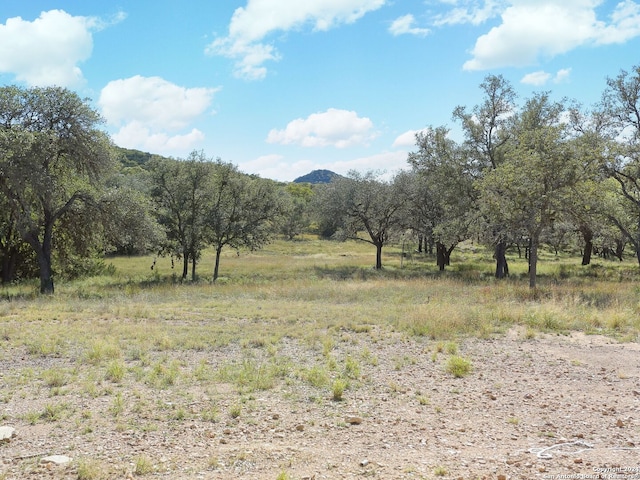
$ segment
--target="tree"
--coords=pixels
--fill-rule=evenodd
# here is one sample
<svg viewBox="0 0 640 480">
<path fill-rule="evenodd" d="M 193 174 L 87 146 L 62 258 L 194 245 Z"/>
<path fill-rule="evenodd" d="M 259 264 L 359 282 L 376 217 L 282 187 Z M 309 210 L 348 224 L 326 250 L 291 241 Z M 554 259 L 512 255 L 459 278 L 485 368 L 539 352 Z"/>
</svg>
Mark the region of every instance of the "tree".
<svg viewBox="0 0 640 480">
<path fill-rule="evenodd" d="M 418 193 L 423 199 L 428 210 L 423 212 L 422 219 L 433 226 L 432 234 L 436 244 L 436 260 L 440 271 L 444 270 L 449 263 L 450 255 L 457 244 L 468 236 L 470 227 L 475 220 L 475 215 L 473 206 L 477 195 L 473 187 L 473 166 L 469 164 L 470 155 L 448 136 L 448 128 L 442 127 L 430 128 L 416 135 L 417 151 L 409 154 L 408 161 L 418 175 L 419 187 Z"/>
<path fill-rule="evenodd" d="M 382 250 L 396 231 L 400 230 L 405 222 L 404 208 L 406 197 L 406 186 L 402 176 L 398 176 L 390 181 L 381 180 L 379 174 L 372 171 L 362 174 L 352 170 L 346 177 L 337 178 L 320 190 L 316 202 L 316 209 L 321 218 L 337 219 L 339 229 L 335 236 L 341 239 L 352 239 L 369 243 L 376 247 L 376 256 L 375 269 L 382 269 Z"/>
<path fill-rule="evenodd" d="M 54 293 L 52 260 L 55 227 L 63 216 L 72 212 L 74 205 L 94 201 L 100 184 L 112 167 L 110 142 L 106 134 L 98 129 L 102 118 L 90 107 L 88 100 L 83 100 L 71 91 L 56 87 L 26 89 L 15 86 L 0 87 L 0 191 L 5 197 L 8 207 L 14 215 L 15 225 L 21 237 L 34 251 L 38 263 L 41 293 Z"/>
<path fill-rule="evenodd" d="M 301 234 L 309 225 L 309 206 L 313 193 L 310 183 L 288 183 L 281 191 L 282 202 L 284 210 L 282 221 L 280 227 L 280 233 L 290 240 Z"/>
<path fill-rule="evenodd" d="M 164 248 L 183 260 L 182 279 L 186 279 L 190 263 L 192 280 L 196 280 L 196 265 L 202 250 L 206 246 L 205 229 L 205 220 L 212 197 L 211 177 L 214 163 L 206 159 L 203 152 L 192 152 L 186 160 L 155 158 L 149 162 L 150 166 L 152 187 L 151 194 L 157 205 L 158 222 L 165 228 L 169 244 Z"/>
<path fill-rule="evenodd" d="M 633 245 L 635 249 L 637 259 L 640 266 L 640 65 L 632 68 L 631 72 L 622 70 L 616 78 L 607 78 L 607 84 L 598 113 L 608 120 L 606 134 L 608 141 L 608 160 L 605 165 L 606 172 L 617 182 L 619 187 L 618 194 L 619 200 L 625 207 L 624 214 L 632 218 L 626 219 L 611 215 L 609 217 Z"/>
<path fill-rule="evenodd" d="M 538 249 L 543 233 L 551 227 L 559 213 L 563 211 L 571 197 L 568 192 L 585 178 L 586 171 L 582 164 L 575 142 L 570 138 L 568 126 L 560 121 L 561 114 L 566 110 L 561 102 L 551 102 L 548 93 L 540 93 L 529 99 L 517 119 L 513 140 L 503 162 L 480 179 L 481 205 L 485 215 L 513 230 L 524 229 L 529 237 L 529 284 L 531 288 L 536 288 Z"/>
<path fill-rule="evenodd" d="M 215 263 L 213 275 L 214 282 L 218 279 L 221 254 L 224 247 L 258 249 L 268 242 L 278 225 L 278 220 L 283 211 L 274 182 L 240 173 L 234 165 L 218 160 L 214 165 L 209 184 L 211 198 L 204 220 L 207 241 L 215 250 Z"/>
<path fill-rule="evenodd" d="M 453 118 L 459 120 L 462 126 L 465 137 L 465 144 L 479 175 L 486 171 L 495 169 L 503 162 L 505 153 L 510 137 L 512 117 L 515 111 L 515 104 L 516 94 L 509 82 L 501 76 L 490 75 L 486 77 L 480 87 L 484 91 L 485 97 L 483 103 L 474 107 L 471 112 L 467 112 L 465 107 L 457 106 L 453 113 Z M 506 255 L 508 233 L 501 224 L 491 224 L 489 237 L 495 248 L 494 256 L 496 261 L 495 278 L 505 278 L 508 274 L 508 266 Z"/>
</svg>

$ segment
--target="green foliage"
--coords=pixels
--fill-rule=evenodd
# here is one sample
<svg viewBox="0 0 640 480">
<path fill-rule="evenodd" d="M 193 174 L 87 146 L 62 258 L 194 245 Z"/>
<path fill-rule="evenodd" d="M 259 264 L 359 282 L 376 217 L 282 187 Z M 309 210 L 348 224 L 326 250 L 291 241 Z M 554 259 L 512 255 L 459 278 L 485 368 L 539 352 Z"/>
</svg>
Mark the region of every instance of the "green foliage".
<svg viewBox="0 0 640 480">
<path fill-rule="evenodd" d="M 455 355 L 448 358 L 446 365 L 446 371 L 452 375 L 457 378 L 461 378 L 467 375 L 471 372 L 472 366 L 470 361 L 460 356 Z"/>
</svg>

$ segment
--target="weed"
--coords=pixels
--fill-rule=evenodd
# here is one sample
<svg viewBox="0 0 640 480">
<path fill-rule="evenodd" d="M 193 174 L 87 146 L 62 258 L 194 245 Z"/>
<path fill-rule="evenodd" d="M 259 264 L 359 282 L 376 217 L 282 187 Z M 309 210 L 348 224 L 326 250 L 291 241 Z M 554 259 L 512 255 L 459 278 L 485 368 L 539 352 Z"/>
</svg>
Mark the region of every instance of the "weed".
<svg viewBox="0 0 640 480">
<path fill-rule="evenodd" d="M 314 366 L 309 369 L 302 369 L 302 376 L 306 382 L 313 386 L 317 388 L 322 388 L 329 384 L 330 379 L 329 375 L 325 369 L 318 366 Z"/>
<path fill-rule="evenodd" d="M 193 376 L 194 374 L 194 378 L 200 382 L 206 382 L 211 380 L 213 375 L 211 368 L 210 368 L 206 359 L 202 359 L 194 369 Z"/>
<path fill-rule="evenodd" d="M 50 369 L 42 372 L 42 377 L 46 385 L 52 388 L 58 388 L 63 386 L 67 384 L 67 377 L 62 369 Z"/>
<path fill-rule="evenodd" d="M 232 405 L 231 405 L 229 409 L 229 414 L 232 418 L 236 419 L 237 418 L 241 415 L 242 410 L 242 406 L 240 404 L 236 403 Z"/>
<path fill-rule="evenodd" d="M 217 407 L 213 404 L 211 404 L 204 409 L 200 414 L 201 419 L 206 422 L 217 423 L 219 420 L 219 411 Z"/>
<path fill-rule="evenodd" d="M 470 361 L 462 357 L 454 355 L 450 357 L 447 361 L 445 369 L 449 373 L 458 379 L 467 375 L 471 372 L 472 366 Z"/>
<path fill-rule="evenodd" d="M 118 392 L 113 400 L 111 405 L 109 409 L 111 413 L 114 417 L 118 417 L 124 410 L 124 400 L 121 392 Z"/>
<path fill-rule="evenodd" d="M 458 350 L 458 346 L 457 343 L 453 342 L 447 342 L 444 347 L 445 350 L 447 354 L 453 355 L 457 354 Z"/>
<path fill-rule="evenodd" d="M 290 480 L 291 478 L 288 473 L 285 472 L 287 471 L 282 471 L 277 475 L 276 480 Z"/>
<path fill-rule="evenodd" d="M 332 399 L 335 401 L 342 401 L 344 392 L 348 387 L 348 383 L 345 379 L 338 378 L 333 381 L 332 388 Z"/>
<path fill-rule="evenodd" d="M 28 411 L 30 412 L 26 412 L 23 416 L 24 420 L 31 425 L 35 425 L 41 417 L 41 412 L 33 411 Z"/>
<path fill-rule="evenodd" d="M 434 470 L 434 475 L 439 477 L 444 476 L 446 476 L 448 473 L 447 469 L 445 467 L 441 466 L 437 466 Z"/>
<path fill-rule="evenodd" d="M 123 379 L 126 372 L 126 367 L 123 361 L 118 359 L 119 360 L 114 360 L 108 365 L 105 377 L 106 379 L 115 383 L 120 383 Z"/>
<path fill-rule="evenodd" d="M 77 480 L 100 480 L 106 478 L 104 474 L 104 468 L 97 460 L 85 458 L 78 461 L 77 472 Z"/>
<path fill-rule="evenodd" d="M 360 376 L 360 371 L 361 373 L 359 362 L 350 355 L 348 355 L 345 360 L 344 373 L 346 377 L 354 379 L 358 379 Z"/>
<path fill-rule="evenodd" d="M 88 362 L 95 365 L 102 363 L 105 360 L 120 358 L 122 353 L 119 347 L 113 343 L 110 343 L 102 339 L 92 341 L 86 352 L 85 356 Z"/>
<path fill-rule="evenodd" d="M 153 471 L 153 465 L 151 461 L 145 456 L 137 456 L 134 461 L 134 474 L 138 476 L 143 476 L 148 474 Z"/>
</svg>

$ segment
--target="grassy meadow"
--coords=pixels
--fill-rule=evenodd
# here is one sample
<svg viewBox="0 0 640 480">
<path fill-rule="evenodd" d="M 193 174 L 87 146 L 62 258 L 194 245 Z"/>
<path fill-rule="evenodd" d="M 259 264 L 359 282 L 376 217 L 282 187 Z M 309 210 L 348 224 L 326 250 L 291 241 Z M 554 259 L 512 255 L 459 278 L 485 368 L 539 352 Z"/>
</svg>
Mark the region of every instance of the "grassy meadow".
<svg viewBox="0 0 640 480">
<path fill-rule="evenodd" d="M 375 345 L 379 342 L 423 341 L 425 352 L 457 354 L 457 345 L 469 336 L 484 338 L 502 334 L 517 325 L 524 339 L 546 332 L 561 334 L 574 330 L 607 335 L 624 342 L 637 341 L 640 328 L 640 274 L 636 263 L 607 261 L 596 258 L 592 266 L 580 267 L 580 258 L 542 254 L 538 290 L 529 290 L 526 260 L 510 256 L 511 278 L 498 282 L 492 277 L 493 263 L 490 251 L 468 243 L 455 250 L 446 272 L 437 272 L 434 259 L 413 253 L 403 255 L 400 246 L 384 248 L 382 271 L 373 270 L 375 251 L 368 243 L 338 243 L 306 238 L 294 241 L 276 241 L 258 252 L 228 251 L 223 254 L 220 279 L 212 285 L 213 254 L 207 251 L 198 267 L 199 281 L 181 283 L 178 278 L 180 263 L 162 258 L 144 257 L 106 259 L 114 266 L 112 275 L 57 283 L 55 296 L 39 296 L 36 283 L 0 288 L 0 359 L 13 367 L 2 370 L 0 406 L 1 423 L 35 425 L 64 421 L 65 427 L 91 445 L 91 439 L 114 429 L 151 431 L 185 421 L 211 422 L 234 421 L 252 409 L 255 391 L 276 391 L 279 385 L 300 385 L 312 390 L 311 397 L 330 402 L 339 401 L 362 381 L 361 368 L 376 365 Z M 151 458 L 133 457 L 120 467 L 80 457 L 74 468 L 78 479 L 108 478 L 134 466 L 136 476 L 160 470 Z M 467 360 L 454 354 L 445 367 L 455 376 L 464 376 L 471 369 Z M 79 404 L 77 399 L 101 399 L 99 415 Z M 38 467 L 28 463 L 20 467 L 25 474 Z M 200 386 L 201 394 L 190 391 L 191 385 Z M 172 400 L 158 401 L 158 392 Z M 303 353 L 292 355 L 291 345 Z M 398 353 L 399 369 L 404 358 Z"/>
<path fill-rule="evenodd" d="M 595 258 L 591 266 L 581 266 L 579 257 L 558 256 L 543 252 L 539 266 L 539 289 L 528 289 L 526 260 L 513 254 L 509 257 L 511 277 L 504 281 L 494 280 L 491 251 L 466 243 L 455 250 L 446 272 L 437 272 L 434 259 L 418 253 L 402 253 L 399 246 L 384 248 L 382 271 L 373 270 L 374 250 L 369 244 L 354 242 L 339 243 L 306 238 L 293 241 L 277 241 L 257 252 L 223 252 L 220 279 L 212 285 L 213 254 L 206 251 L 197 267 L 198 282 L 179 282 L 180 262 L 164 258 L 142 257 L 119 257 L 106 259 L 114 268 L 113 275 L 57 283 L 55 297 L 39 297 L 36 282 L 0 288 L 0 328 L 13 345 L 35 344 L 44 329 L 50 333 L 40 340 L 59 347 L 41 345 L 42 351 L 65 347 L 82 349 L 96 335 L 130 348 L 136 343 L 136 326 L 144 325 L 144 341 L 169 335 L 176 348 L 192 348 L 243 341 L 255 336 L 275 342 L 282 337 L 304 338 L 325 331 L 376 325 L 409 335 L 448 340 L 462 335 L 489 336 L 518 324 L 534 330 L 559 331 L 577 330 L 614 336 L 622 340 L 635 340 L 640 329 L 640 270 L 632 258 L 622 263 Z M 252 322 L 259 322 L 266 327 L 257 331 Z"/>
</svg>

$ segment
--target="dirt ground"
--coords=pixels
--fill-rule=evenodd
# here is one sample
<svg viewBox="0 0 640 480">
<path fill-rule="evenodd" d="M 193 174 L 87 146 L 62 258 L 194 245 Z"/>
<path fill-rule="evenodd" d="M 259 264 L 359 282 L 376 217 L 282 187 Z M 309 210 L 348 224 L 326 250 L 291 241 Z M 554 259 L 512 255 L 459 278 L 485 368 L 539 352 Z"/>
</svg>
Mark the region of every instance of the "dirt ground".
<svg viewBox="0 0 640 480">
<path fill-rule="evenodd" d="M 92 465 L 83 477 L 104 478 L 242 479 L 317 479 L 371 478 L 390 479 L 481 479 L 640 478 L 640 343 L 619 343 L 603 336 L 538 334 L 535 338 L 528 338 L 517 328 L 496 339 L 469 339 L 458 341 L 458 354 L 472 362 L 473 372 L 459 379 L 445 372 L 446 352 L 434 354 L 434 342 L 400 337 L 379 341 L 366 334 L 335 346 L 335 355 L 367 350 L 376 361 L 360 360 L 360 379 L 344 393 L 343 401 L 332 401 L 331 394 L 299 381 L 279 381 L 274 388 L 252 392 L 235 416 L 228 414 L 239 397 L 231 384 L 203 388 L 196 383 L 180 382 L 177 387 L 152 391 L 125 383 L 108 394 L 92 397 L 72 389 L 58 397 L 50 397 L 36 379 L 25 383 L 20 390 L 0 398 L 0 425 L 15 427 L 16 436 L 0 445 L 0 479 L 42 478 L 79 479 L 79 464 Z M 239 353 L 237 345 L 218 352 L 180 352 L 182 365 L 196 365 L 204 359 L 212 366 Z M 13 370 L 44 367 L 35 363 L 43 361 L 13 353 L 2 359 L 1 388 Z M 303 364 L 322 354 L 292 341 L 283 341 L 279 353 Z M 27 422 L 27 413 L 57 402 L 65 402 L 65 413 L 60 420 Z M 74 459 L 67 465 L 41 464 L 40 457 L 53 454 L 66 455 Z M 216 421 L 208 421 L 199 414 L 214 399 L 220 414 Z M 122 414 L 111 413 L 116 392 L 122 392 Z M 52 366 L 72 367 L 73 359 L 45 359 Z M 149 474 L 137 468 L 136 460 L 143 457 L 150 462 Z M 180 415 L 172 414 L 178 404 L 185 407 Z"/>
</svg>

